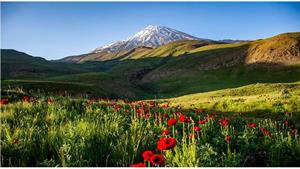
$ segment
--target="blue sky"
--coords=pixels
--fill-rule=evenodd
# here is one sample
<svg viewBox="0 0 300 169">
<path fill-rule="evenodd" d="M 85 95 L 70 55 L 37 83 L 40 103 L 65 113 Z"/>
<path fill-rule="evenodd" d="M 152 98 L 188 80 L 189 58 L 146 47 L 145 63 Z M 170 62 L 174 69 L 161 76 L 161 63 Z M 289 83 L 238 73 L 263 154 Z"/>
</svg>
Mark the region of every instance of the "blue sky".
<svg viewBox="0 0 300 169">
<path fill-rule="evenodd" d="M 1 2 L 1 48 L 19 50 L 35 56 L 39 56 L 49 59 L 58 59 L 67 56 L 86 53 L 100 46 L 119 40 L 125 39 L 149 25 L 156 25 L 167 26 L 201 38 L 218 39 L 256 39 L 269 37 L 280 33 L 300 31 L 300 2 L 181 2 L 76 2 Z"/>
</svg>

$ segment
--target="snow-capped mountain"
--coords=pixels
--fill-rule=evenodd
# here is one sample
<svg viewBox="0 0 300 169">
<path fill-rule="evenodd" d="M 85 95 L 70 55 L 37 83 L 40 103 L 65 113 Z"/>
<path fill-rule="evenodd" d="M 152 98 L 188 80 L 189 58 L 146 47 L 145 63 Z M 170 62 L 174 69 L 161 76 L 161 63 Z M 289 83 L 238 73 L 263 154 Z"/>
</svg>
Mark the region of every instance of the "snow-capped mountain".
<svg viewBox="0 0 300 169">
<path fill-rule="evenodd" d="M 95 49 L 92 53 L 105 52 L 116 52 L 124 50 L 130 50 L 142 46 L 154 48 L 167 44 L 171 42 L 182 40 L 207 40 L 211 41 L 208 39 L 201 39 L 182 32 L 163 26 L 156 26 L 150 25 L 144 29 L 126 40 L 120 41 L 103 46 Z"/>
</svg>

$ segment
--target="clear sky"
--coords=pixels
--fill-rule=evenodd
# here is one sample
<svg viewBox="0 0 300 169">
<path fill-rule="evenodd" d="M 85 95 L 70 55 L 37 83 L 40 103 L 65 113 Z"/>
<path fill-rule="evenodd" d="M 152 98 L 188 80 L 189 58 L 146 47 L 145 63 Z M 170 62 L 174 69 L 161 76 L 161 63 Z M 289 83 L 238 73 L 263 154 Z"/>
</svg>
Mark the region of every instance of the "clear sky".
<svg viewBox="0 0 300 169">
<path fill-rule="evenodd" d="M 84 2 L 1 2 L 1 48 L 10 49 L 15 49 L 35 56 L 39 56 L 49 59 L 56 59 L 68 56 L 86 53 L 100 46 L 119 40 L 125 39 L 149 25 L 158 25 L 170 27 L 200 38 L 207 38 L 216 40 L 225 39 L 256 39 L 269 37 L 280 33 L 289 32 L 300 32 L 300 2 L 203 2 Z"/>
</svg>

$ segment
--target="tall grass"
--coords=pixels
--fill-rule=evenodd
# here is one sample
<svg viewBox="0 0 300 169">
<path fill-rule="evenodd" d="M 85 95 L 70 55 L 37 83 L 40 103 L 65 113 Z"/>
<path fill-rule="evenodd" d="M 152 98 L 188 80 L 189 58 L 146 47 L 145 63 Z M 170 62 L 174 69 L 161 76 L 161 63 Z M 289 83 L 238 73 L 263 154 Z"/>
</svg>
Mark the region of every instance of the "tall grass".
<svg viewBox="0 0 300 169">
<path fill-rule="evenodd" d="M 179 119 L 180 114 L 176 108 L 160 107 L 157 103 L 116 101 L 100 100 L 73 99 L 66 97 L 57 97 L 49 102 L 49 98 L 32 98 L 29 102 L 19 101 L 1 106 L 1 166 L 61 166 L 65 167 L 76 166 L 115 166 L 124 167 L 144 160 L 141 155 L 146 150 L 151 150 L 157 153 L 161 153 L 165 158 L 164 166 L 182 167 L 213 166 L 294 166 L 300 161 L 300 140 L 299 136 L 291 125 L 294 119 L 299 116 L 292 114 L 286 114 L 282 120 L 277 121 L 268 119 L 262 120 L 251 120 L 257 124 L 257 128 L 248 128 L 247 120 L 239 116 L 231 119 L 228 125 L 222 126 L 218 119 L 225 119 L 221 116 L 205 113 L 192 112 L 185 114 L 192 120 L 188 122 L 178 122 L 173 126 L 167 126 L 168 119 L 173 118 Z M 157 141 L 163 137 L 174 137 L 177 141 L 176 147 L 162 152 L 157 150 Z M 170 135 L 161 135 L 163 129 L 169 129 Z M 194 126 L 200 126 L 202 131 L 194 131 Z M 262 131 L 271 131 L 271 138 Z M 223 139 L 227 136 L 231 136 L 230 142 Z M 203 124 L 199 124 L 198 120 L 208 120 Z M 283 120 L 288 120 L 291 124 L 285 125 Z"/>
</svg>

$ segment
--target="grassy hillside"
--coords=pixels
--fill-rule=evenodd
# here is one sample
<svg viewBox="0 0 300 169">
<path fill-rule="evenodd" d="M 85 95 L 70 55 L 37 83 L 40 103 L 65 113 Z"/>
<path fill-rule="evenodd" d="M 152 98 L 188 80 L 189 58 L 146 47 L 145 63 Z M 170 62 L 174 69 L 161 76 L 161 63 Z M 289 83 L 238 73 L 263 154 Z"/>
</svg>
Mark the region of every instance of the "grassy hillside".
<svg viewBox="0 0 300 169">
<path fill-rule="evenodd" d="M 187 94 L 197 93 L 217 90 L 229 88 L 242 86 L 255 83 L 262 83 L 295 82 L 300 80 L 300 70 L 299 66 L 278 69 L 256 68 L 248 68 L 243 65 L 236 66 L 227 68 L 223 68 L 215 70 L 201 71 L 189 70 L 175 74 L 177 76 L 173 75 L 167 76 L 158 80 L 142 82 L 142 85 L 149 86 L 155 91 L 156 91 L 158 96 L 165 97 L 174 97 L 181 96 Z"/>
<path fill-rule="evenodd" d="M 248 112 L 257 113 L 282 113 L 289 112 L 300 113 L 300 81 L 293 83 L 261 83 L 253 84 L 241 87 L 219 90 L 208 92 L 187 95 L 166 100 L 166 101 L 170 101 L 170 105 L 175 106 L 179 106 L 184 109 L 199 108 L 206 109 L 212 111 L 227 113 L 233 113 L 237 112 L 242 113 Z"/>
<path fill-rule="evenodd" d="M 298 61 L 299 55 L 299 43 L 300 33 L 287 33 L 263 40 L 230 44 L 209 44 L 205 42 L 197 41 L 180 41 L 172 43 L 153 49 L 142 47 L 127 51 L 103 55 L 99 53 L 89 57 L 101 59 L 108 59 L 113 57 L 113 60 L 94 62 L 87 61 L 83 63 L 64 63 L 52 62 L 39 58 L 35 58 L 20 52 L 12 51 L 4 51 L 2 58 L 2 71 L 3 79 L 12 80 L 19 80 L 26 79 L 28 85 L 30 80 L 33 84 L 37 81 L 44 81 L 51 82 L 49 85 L 62 82 L 79 83 L 84 83 L 92 86 L 93 90 L 101 90 L 105 91 L 98 94 L 100 98 L 102 93 L 106 95 L 135 98 L 151 98 L 155 97 L 162 98 L 176 97 L 188 94 L 204 92 L 242 86 L 255 83 L 280 83 L 295 82 L 300 80 L 300 69 Z M 12 81 L 7 81 L 6 83 L 14 84 Z M 89 60 L 88 56 L 87 58 L 80 58 Z M 261 54 L 261 60 L 258 59 Z"/>
</svg>

